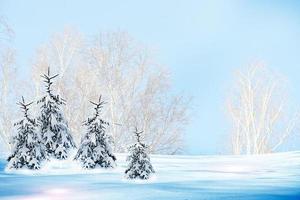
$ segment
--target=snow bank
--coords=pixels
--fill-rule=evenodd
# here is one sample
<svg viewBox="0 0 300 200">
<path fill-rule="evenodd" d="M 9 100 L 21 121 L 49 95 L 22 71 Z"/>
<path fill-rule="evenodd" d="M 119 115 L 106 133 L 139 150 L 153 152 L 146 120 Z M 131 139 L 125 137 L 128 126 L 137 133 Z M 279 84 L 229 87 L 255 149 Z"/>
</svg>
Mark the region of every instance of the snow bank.
<svg viewBox="0 0 300 200">
<path fill-rule="evenodd" d="M 6 172 L 4 170 L 5 160 L 0 161 L 0 199 L 76 199 L 96 199 L 107 200 L 129 199 L 133 200 L 138 199 L 157 199 L 161 200 L 166 199 L 181 199 L 179 200 L 201 199 L 210 200 L 215 199 L 272 200 L 283 199 L 300 200 L 300 152 L 289 152 L 287 153 L 281 153 L 264 155 L 244 156 L 174 156 L 152 155 L 151 160 L 157 173 L 149 181 L 131 181 L 124 179 L 124 172 L 126 165 L 125 158 L 126 154 L 117 154 L 117 168 L 110 170 L 101 169 L 89 170 L 85 170 L 81 169 L 79 164 L 70 159 L 65 161 L 54 161 L 44 166 L 42 170 L 37 172 L 28 171 Z"/>
</svg>

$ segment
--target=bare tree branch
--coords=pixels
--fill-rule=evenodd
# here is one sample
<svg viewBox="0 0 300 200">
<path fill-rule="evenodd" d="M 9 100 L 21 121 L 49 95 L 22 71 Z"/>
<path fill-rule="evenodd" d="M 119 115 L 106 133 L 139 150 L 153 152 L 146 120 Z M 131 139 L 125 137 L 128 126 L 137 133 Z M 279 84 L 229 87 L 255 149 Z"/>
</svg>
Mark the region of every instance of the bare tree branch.
<svg viewBox="0 0 300 200">
<path fill-rule="evenodd" d="M 231 133 L 232 152 L 235 154 L 261 154 L 276 151 L 287 139 L 291 135 L 297 124 L 299 119 L 299 113 L 296 114 L 295 117 L 289 120 L 288 124 L 283 131 L 280 127 L 285 123 L 283 120 L 283 110 L 286 105 L 284 82 L 281 77 L 264 66 L 260 64 L 256 64 L 249 66 L 244 72 L 240 71 L 237 75 L 237 82 L 234 94 L 230 99 L 228 106 L 228 111 L 231 117 L 233 125 L 232 135 Z"/>
</svg>

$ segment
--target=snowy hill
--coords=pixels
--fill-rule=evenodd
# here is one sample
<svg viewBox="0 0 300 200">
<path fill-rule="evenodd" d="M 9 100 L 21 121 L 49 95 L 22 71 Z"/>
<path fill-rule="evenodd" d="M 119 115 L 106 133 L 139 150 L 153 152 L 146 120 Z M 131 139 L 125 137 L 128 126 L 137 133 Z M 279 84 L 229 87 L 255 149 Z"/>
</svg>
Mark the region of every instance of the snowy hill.
<svg viewBox="0 0 300 200">
<path fill-rule="evenodd" d="M 226 200 L 230 199 L 257 200 L 274 200 L 281 199 L 300 200 L 300 152 L 290 152 L 288 153 L 282 153 L 258 156 L 167 156 L 153 155 L 151 158 L 156 171 L 155 177 L 148 181 L 133 182 L 125 180 L 123 173 L 125 169 L 125 155 L 121 154 L 117 154 L 117 160 L 118 167 L 113 170 L 81 170 L 77 164 L 71 161 L 53 162 L 39 172 L 34 174 L 29 174 L 27 170 L 16 173 L 9 173 L 5 172 L 5 159 L 0 160 L 0 199 L 29 200 L 47 200 L 90 199 L 113 200 L 126 199 L 135 200 L 139 199 L 160 200 L 166 199 L 185 200 L 199 199 L 200 200 L 215 200 L 219 199 Z"/>
</svg>

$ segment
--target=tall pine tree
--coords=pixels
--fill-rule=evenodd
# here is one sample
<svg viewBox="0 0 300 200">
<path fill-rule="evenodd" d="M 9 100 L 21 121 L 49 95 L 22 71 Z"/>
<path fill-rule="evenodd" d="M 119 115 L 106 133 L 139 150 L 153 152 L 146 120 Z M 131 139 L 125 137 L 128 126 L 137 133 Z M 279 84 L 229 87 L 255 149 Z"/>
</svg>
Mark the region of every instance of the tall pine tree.
<svg viewBox="0 0 300 200">
<path fill-rule="evenodd" d="M 53 83 L 52 80 L 58 76 L 58 74 L 53 76 L 50 75 L 50 68 L 48 68 L 48 73 L 43 75 L 42 76 L 46 85 L 46 95 L 42 99 L 38 101 L 38 104 L 41 104 L 41 113 L 39 119 L 41 126 L 42 138 L 47 150 L 48 155 L 54 157 L 58 159 L 65 159 L 68 157 L 70 150 L 76 147 L 69 128 L 66 120 L 64 117 L 61 106 L 65 105 L 65 100 L 58 95 L 53 95 L 51 87 Z"/>
<path fill-rule="evenodd" d="M 141 179 L 146 180 L 144 179 L 149 179 L 151 174 L 155 172 L 152 165 L 150 161 L 150 157 L 149 157 L 147 152 L 149 147 L 145 144 L 141 142 L 141 134 L 144 132 L 139 132 L 136 128 L 134 133 L 136 137 L 137 141 L 136 143 L 132 145 L 128 148 L 129 152 L 129 156 L 127 158 L 128 166 L 126 170 L 125 171 L 126 177 L 129 179 Z"/>
<path fill-rule="evenodd" d="M 95 107 L 95 112 L 93 117 L 86 120 L 83 125 L 87 127 L 87 132 L 82 139 L 80 147 L 75 157 L 75 160 L 79 160 L 84 168 L 94 168 L 98 166 L 104 168 L 111 168 L 115 167 L 116 158 L 113 153 L 111 146 L 112 140 L 111 136 L 106 133 L 106 128 L 110 124 L 102 119 L 101 120 L 100 113 L 102 108 L 105 103 L 101 99 L 101 95 L 97 104 L 91 101 L 90 101 Z"/>
<path fill-rule="evenodd" d="M 40 169 L 42 163 L 46 158 L 46 154 L 45 147 L 41 140 L 40 134 L 37 130 L 37 125 L 36 120 L 29 117 L 28 113 L 29 107 L 33 102 L 26 104 L 24 99 L 22 96 L 22 101 L 18 103 L 20 106 L 24 114 L 23 119 L 15 124 L 18 128 L 17 133 L 12 137 L 12 141 L 13 149 L 11 154 L 8 158 L 8 168 L 13 169 L 25 168 L 32 169 Z"/>
</svg>

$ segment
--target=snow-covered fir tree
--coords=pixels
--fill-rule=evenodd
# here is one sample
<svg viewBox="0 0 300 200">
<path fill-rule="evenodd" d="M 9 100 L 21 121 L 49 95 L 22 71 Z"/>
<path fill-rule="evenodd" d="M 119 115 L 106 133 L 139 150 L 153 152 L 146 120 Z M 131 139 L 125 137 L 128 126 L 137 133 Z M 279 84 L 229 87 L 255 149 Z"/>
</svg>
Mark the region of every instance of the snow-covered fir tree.
<svg viewBox="0 0 300 200">
<path fill-rule="evenodd" d="M 147 152 L 149 147 L 145 144 L 141 142 L 141 134 L 144 132 L 139 132 L 136 128 L 134 133 L 136 137 L 137 141 L 136 143 L 132 145 L 128 148 L 129 152 L 129 156 L 127 158 L 128 166 L 126 170 L 125 171 L 126 177 L 129 179 L 149 179 L 151 175 L 151 174 L 155 173 L 155 172 L 152 165 L 150 161 L 150 158 Z"/>
<path fill-rule="evenodd" d="M 76 147 L 66 120 L 64 117 L 62 110 L 62 106 L 65 105 L 65 100 L 58 95 L 53 95 L 51 87 L 53 83 L 52 80 L 58 76 L 58 74 L 53 76 L 50 75 L 50 70 L 48 67 L 48 73 L 42 76 L 46 85 L 46 95 L 42 99 L 38 101 L 38 104 L 41 104 L 41 111 L 39 119 L 42 136 L 43 141 L 46 147 L 47 153 L 50 156 L 54 157 L 58 159 L 65 159 L 69 156 L 70 150 L 76 148 Z"/>
<path fill-rule="evenodd" d="M 24 114 L 23 119 L 15 124 L 16 128 L 18 126 L 16 134 L 13 135 L 12 140 L 12 145 L 13 147 L 11 155 L 8 158 L 8 169 L 18 169 L 22 168 L 35 169 L 40 169 L 42 162 L 46 160 L 46 152 L 45 147 L 41 140 L 40 132 L 38 132 L 37 124 L 35 119 L 30 118 L 28 114 L 29 107 L 33 102 L 26 104 L 22 96 L 22 101 L 18 103 L 20 106 Z"/>
<path fill-rule="evenodd" d="M 87 133 L 83 137 L 78 151 L 75 157 L 75 160 L 79 160 L 84 168 L 89 168 L 91 169 L 97 167 L 107 168 L 111 168 L 115 167 L 116 158 L 113 153 L 111 148 L 112 142 L 112 137 L 106 133 L 106 128 L 110 124 L 102 119 L 101 120 L 100 113 L 102 108 L 105 103 L 101 99 L 101 95 L 98 102 L 98 103 L 91 102 L 95 107 L 95 112 L 92 118 L 88 118 L 84 123 L 87 128 Z"/>
</svg>

